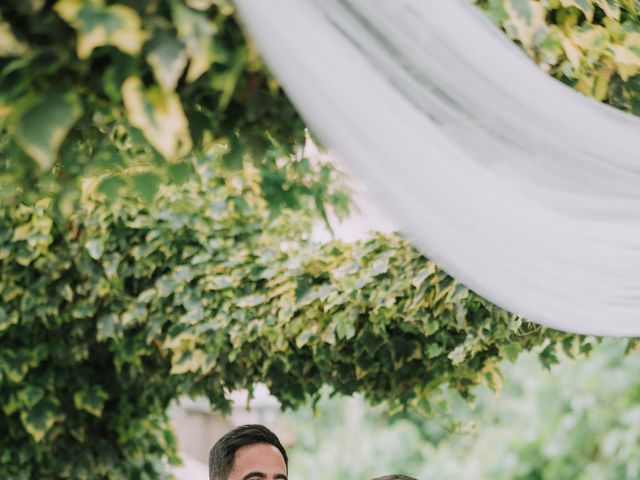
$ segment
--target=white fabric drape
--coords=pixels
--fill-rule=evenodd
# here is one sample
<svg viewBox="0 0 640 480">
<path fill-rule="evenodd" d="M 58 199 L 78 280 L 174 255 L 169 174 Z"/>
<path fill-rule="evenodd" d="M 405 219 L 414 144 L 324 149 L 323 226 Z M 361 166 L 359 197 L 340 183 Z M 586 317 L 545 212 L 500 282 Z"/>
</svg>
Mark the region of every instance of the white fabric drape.
<svg viewBox="0 0 640 480">
<path fill-rule="evenodd" d="M 624 336 L 640 336 L 640 120 L 586 98 L 544 74 L 466 0 L 234 0 L 242 18 L 270 67 L 311 128 L 327 146 L 333 147 L 371 185 L 420 250 L 443 266 L 453 276 L 492 302 L 541 324 L 578 333 Z"/>
</svg>

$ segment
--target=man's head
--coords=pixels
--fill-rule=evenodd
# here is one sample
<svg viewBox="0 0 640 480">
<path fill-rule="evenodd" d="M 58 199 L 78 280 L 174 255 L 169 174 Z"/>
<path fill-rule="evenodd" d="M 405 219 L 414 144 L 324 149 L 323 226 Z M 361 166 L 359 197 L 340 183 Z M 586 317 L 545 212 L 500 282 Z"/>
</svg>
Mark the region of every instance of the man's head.
<svg viewBox="0 0 640 480">
<path fill-rule="evenodd" d="M 209 480 L 287 480 L 288 462 L 286 451 L 275 434 L 262 425 L 243 425 L 229 432 L 218 440 L 211 450 L 209 456 Z"/>
<path fill-rule="evenodd" d="M 371 480 L 416 480 L 415 478 L 400 474 L 390 474 L 392 475 L 388 475 L 375 478 Z"/>
</svg>

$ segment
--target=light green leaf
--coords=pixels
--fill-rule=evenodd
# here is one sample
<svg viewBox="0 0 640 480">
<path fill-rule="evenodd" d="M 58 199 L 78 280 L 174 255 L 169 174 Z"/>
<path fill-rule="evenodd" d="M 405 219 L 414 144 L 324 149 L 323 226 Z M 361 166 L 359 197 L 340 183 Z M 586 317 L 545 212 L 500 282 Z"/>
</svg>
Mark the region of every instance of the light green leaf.
<svg viewBox="0 0 640 480">
<path fill-rule="evenodd" d="M 117 199 L 120 191 L 126 184 L 125 180 L 118 176 L 109 176 L 101 181 L 99 186 L 98 191 L 104 194 L 109 200 L 113 201 Z"/>
<path fill-rule="evenodd" d="M 521 351 L 522 351 L 522 347 L 518 344 L 514 342 L 506 345 L 502 348 L 501 353 L 503 356 L 507 358 L 510 362 L 514 362 L 518 357 Z"/>
<path fill-rule="evenodd" d="M 14 36 L 10 25 L 4 21 L 0 21 L 0 57 L 19 56 L 25 55 L 28 49 L 26 45 L 18 40 Z"/>
<path fill-rule="evenodd" d="M 16 109 L 17 118 L 14 119 L 16 127 L 16 138 L 22 149 L 34 159 L 43 170 L 47 171 L 52 167 L 57 157 L 59 148 L 72 126 L 82 114 L 82 106 L 78 95 L 72 91 L 68 91 L 30 98 Z"/>
<path fill-rule="evenodd" d="M 150 203 L 152 202 L 157 192 L 162 180 L 158 175 L 148 172 L 143 172 L 131 176 L 133 183 L 134 189 L 146 203 Z"/>
<path fill-rule="evenodd" d="M 172 182 L 177 185 L 180 185 L 187 181 L 193 174 L 194 172 L 192 165 L 186 162 L 182 162 L 178 163 L 173 163 L 167 166 L 167 175 Z"/>
<path fill-rule="evenodd" d="M 354 337 L 356 333 L 355 323 L 359 314 L 359 310 L 356 308 L 352 308 L 347 311 L 339 313 L 338 315 L 334 316 L 334 321 L 336 325 L 336 334 L 339 340 L 348 340 Z"/>
<path fill-rule="evenodd" d="M 620 4 L 615 0 L 593 0 L 595 4 L 599 6 L 604 12 L 608 17 L 619 21 L 621 15 Z"/>
<path fill-rule="evenodd" d="M 179 3 L 175 2 L 172 11 L 174 22 L 178 32 L 178 36 L 186 46 L 187 51 L 190 61 L 186 77 L 187 82 L 193 82 L 209 69 L 215 59 L 213 42 L 216 31 L 215 25 L 210 21 L 205 13 L 192 10 Z"/>
<path fill-rule="evenodd" d="M 12 239 L 14 242 L 17 241 L 27 240 L 32 234 L 33 227 L 31 223 L 25 223 L 15 228 L 13 232 Z"/>
<path fill-rule="evenodd" d="M 101 316 L 98 320 L 97 325 L 97 330 L 96 339 L 99 341 L 103 341 L 108 339 L 115 338 L 121 333 L 122 329 L 119 319 L 114 313 Z"/>
<path fill-rule="evenodd" d="M 299 334 L 296 338 L 296 347 L 301 348 L 305 346 L 310 340 L 318 335 L 317 329 L 318 331 L 317 325 L 313 325 L 308 328 Z"/>
<path fill-rule="evenodd" d="M 135 55 L 139 53 L 145 40 L 146 36 L 141 26 L 141 21 L 135 10 L 123 5 L 115 5 L 105 6 L 103 1 L 97 0 L 89 1 L 77 0 L 60 0 L 54 7 L 57 13 L 76 30 L 78 35 L 77 46 L 78 57 L 85 59 L 89 57 L 95 48 L 108 45 L 113 46 L 130 55 Z"/>
<path fill-rule="evenodd" d="M 183 44 L 174 38 L 164 36 L 155 40 L 150 47 L 146 59 L 152 69 L 156 81 L 165 92 L 173 92 L 177 85 L 178 81 L 184 70 L 187 64 L 188 60 L 187 54 Z"/>
<path fill-rule="evenodd" d="M 104 252 L 104 244 L 102 239 L 93 239 L 85 242 L 85 247 L 89 253 L 90 256 L 95 260 L 99 260 L 102 256 Z"/>
<path fill-rule="evenodd" d="M 561 5 L 565 7 L 574 7 L 578 9 L 583 12 L 586 18 L 591 22 L 593 19 L 594 12 L 594 8 L 591 2 L 587 0 L 560 0 Z"/>
<path fill-rule="evenodd" d="M 510 37 L 519 41 L 526 50 L 531 51 L 536 36 L 539 32 L 547 29 L 546 18 L 546 10 L 542 4 L 529 0 L 506 0 L 504 5 L 505 9 L 508 14 L 508 20 L 504 22 L 504 27 Z"/>
<path fill-rule="evenodd" d="M 197 349 L 199 350 L 189 350 L 181 352 L 178 354 L 174 355 L 172 362 L 171 374 L 183 374 L 189 372 L 197 372 L 205 363 L 207 359 L 207 355 L 204 351 Z"/>
<path fill-rule="evenodd" d="M 494 23 L 499 24 L 504 21 L 508 18 L 507 12 L 505 10 L 503 0 L 489 0 L 487 8 L 487 14 L 491 19 Z"/>
<path fill-rule="evenodd" d="M 458 346 L 449 353 L 447 357 L 449 358 L 454 366 L 457 366 L 461 364 L 465 361 L 467 353 L 466 347 L 464 344 Z"/>
<path fill-rule="evenodd" d="M 266 296 L 262 294 L 256 294 L 252 295 L 246 296 L 237 299 L 235 303 L 238 307 L 243 308 L 247 308 L 254 307 L 261 304 L 266 301 Z"/>
<path fill-rule="evenodd" d="M 138 77 L 130 77 L 124 83 L 122 89 L 124 102 L 127 112 L 128 118 L 132 125 L 140 129 L 148 141 L 167 159 L 174 159 L 179 156 L 186 154 L 192 147 L 191 138 L 186 117 L 179 96 L 175 93 L 166 93 L 159 87 L 155 85 L 146 90 Z"/>
</svg>

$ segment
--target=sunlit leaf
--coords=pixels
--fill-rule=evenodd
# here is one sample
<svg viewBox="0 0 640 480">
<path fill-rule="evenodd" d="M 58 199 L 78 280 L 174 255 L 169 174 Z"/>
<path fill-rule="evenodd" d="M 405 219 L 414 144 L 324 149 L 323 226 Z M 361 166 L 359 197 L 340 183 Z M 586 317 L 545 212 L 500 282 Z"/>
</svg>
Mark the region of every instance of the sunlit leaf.
<svg viewBox="0 0 640 480">
<path fill-rule="evenodd" d="M 140 129 L 151 144 L 164 156 L 169 159 L 173 159 L 188 152 L 191 147 L 191 139 L 186 118 L 178 95 L 174 93 L 165 93 L 157 85 L 145 89 L 140 79 L 132 76 L 123 83 L 123 97 L 129 120 L 132 125 Z"/>
<path fill-rule="evenodd" d="M 141 27 L 141 21 L 135 10 L 123 5 L 106 5 L 100 0 L 85 1 L 81 0 L 59 0 L 54 7 L 57 12 L 64 20 L 75 28 L 78 34 L 77 50 L 78 56 L 82 59 L 88 58 L 95 48 L 107 45 L 111 45 L 130 55 L 136 55 L 140 50 L 145 40 L 145 35 Z"/>
<path fill-rule="evenodd" d="M 167 35 L 154 40 L 146 57 L 147 61 L 152 67 L 155 79 L 165 92 L 173 92 L 177 85 L 178 81 L 184 70 L 187 64 L 188 60 L 187 54 L 182 43 Z"/>
</svg>

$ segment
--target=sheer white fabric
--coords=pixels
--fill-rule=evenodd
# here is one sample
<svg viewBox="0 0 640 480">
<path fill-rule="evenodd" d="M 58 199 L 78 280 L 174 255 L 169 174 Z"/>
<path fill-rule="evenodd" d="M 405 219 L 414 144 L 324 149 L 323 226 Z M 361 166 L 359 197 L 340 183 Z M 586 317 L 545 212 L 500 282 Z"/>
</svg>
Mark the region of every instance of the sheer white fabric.
<svg viewBox="0 0 640 480">
<path fill-rule="evenodd" d="M 443 266 L 450 274 L 492 302 L 542 325 L 579 333 L 624 336 L 640 336 L 640 120 L 583 97 L 542 72 L 471 5 L 462 0 L 235 0 L 242 18 L 269 65 L 309 125 L 325 144 L 334 148 L 371 185 L 420 250 Z"/>
</svg>

